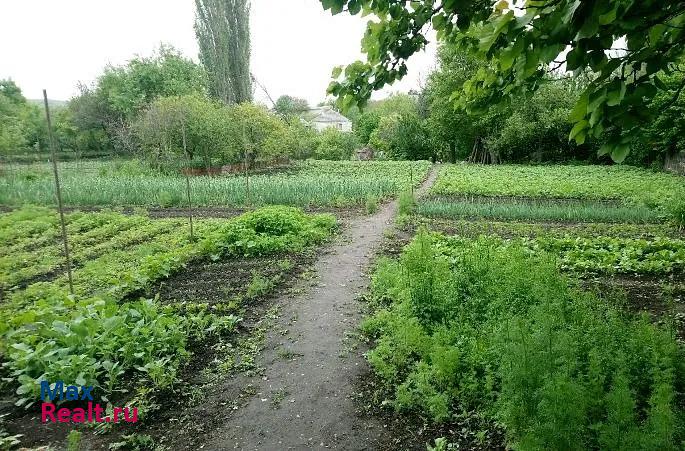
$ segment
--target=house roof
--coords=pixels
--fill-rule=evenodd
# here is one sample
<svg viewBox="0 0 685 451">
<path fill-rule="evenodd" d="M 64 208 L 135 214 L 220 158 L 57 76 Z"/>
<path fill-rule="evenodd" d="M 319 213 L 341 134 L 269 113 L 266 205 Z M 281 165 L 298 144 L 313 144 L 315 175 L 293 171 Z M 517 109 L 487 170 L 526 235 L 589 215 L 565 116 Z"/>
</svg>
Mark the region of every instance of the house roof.
<svg viewBox="0 0 685 451">
<path fill-rule="evenodd" d="M 326 123 L 347 123 L 351 121 L 341 114 L 331 108 L 326 106 L 327 107 L 323 107 L 313 108 L 308 111 L 304 114 L 304 118 L 309 122 Z"/>
</svg>

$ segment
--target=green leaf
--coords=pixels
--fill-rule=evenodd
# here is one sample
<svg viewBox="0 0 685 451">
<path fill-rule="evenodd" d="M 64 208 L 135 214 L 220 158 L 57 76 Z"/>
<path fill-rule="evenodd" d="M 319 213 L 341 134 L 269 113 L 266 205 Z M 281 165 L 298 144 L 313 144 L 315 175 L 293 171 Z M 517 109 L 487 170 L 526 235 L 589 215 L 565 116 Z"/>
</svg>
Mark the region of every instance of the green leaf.
<svg viewBox="0 0 685 451">
<path fill-rule="evenodd" d="M 583 93 L 579 98 L 569 116 L 569 121 L 573 123 L 578 122 L 584 118 L 587 113 L 588 99 L 589 97 L 587 93 Z"/>
<path fill-rule="evenodd" d="M 618 83 L 612 83 L 612 90 L 607 92 L 606 101 L 607 106 L 615 106 L 619 104 L 623 99 L 625 95 L 626 90 L 626 86 L 623 80 L 618 80 Z"/>
<path fill-rule="evenodd" d="M 569 135 L 569 140 L 575 139 L 576 143 L 580 145 L 584 143 L 586 135 L 585 131 L 588 125 L 589 124 L 587 120 L 581 120 L 575 124 L 571 131 Z"/>
<path fill-rule="evenodd" d="M 614 162 L 618 163 L 622 163 L 625 159 L 629 152 L 630 148 L 629 144 L 625 143 L 621 143 L 614 147 L 611 153 L 611 157 Z"/>
</svg>

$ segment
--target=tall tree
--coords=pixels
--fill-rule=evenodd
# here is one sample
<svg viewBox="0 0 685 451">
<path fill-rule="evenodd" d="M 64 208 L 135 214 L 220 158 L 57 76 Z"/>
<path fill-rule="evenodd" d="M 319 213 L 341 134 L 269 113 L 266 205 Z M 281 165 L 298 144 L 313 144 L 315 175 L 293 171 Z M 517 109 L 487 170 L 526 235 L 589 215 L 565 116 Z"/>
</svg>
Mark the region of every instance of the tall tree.
<svg viewBox="0 0 685 451">
<path fill-rule="evenodd" d="M 252 101 L 252 83 L 250 69 L 250 43 L 249 20 L 250 5 L 248 0 L 196 0 L 196 17 L 195 28 L 200 50 L 200 59 L 208 72 L 210 93 L 216 98 L 230 104 Z"/>
</svg>

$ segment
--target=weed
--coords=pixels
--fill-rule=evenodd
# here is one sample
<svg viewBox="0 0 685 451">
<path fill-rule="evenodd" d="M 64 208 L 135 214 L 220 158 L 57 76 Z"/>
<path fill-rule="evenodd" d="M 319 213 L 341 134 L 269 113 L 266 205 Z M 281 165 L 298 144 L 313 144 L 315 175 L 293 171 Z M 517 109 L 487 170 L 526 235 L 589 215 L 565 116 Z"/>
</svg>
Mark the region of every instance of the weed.
<svg viewBox="0 0 685 451">
<path fill-rule="evenodd" d="M 271 400 L 271 407 L 274 409 L 278 409 L 281 405 L 282 401 L 291 393 L 285 388 L 282 388 L 278 390 L 273 392 L 272 391 Z"/>
<path fill-rule="evenodd" d="M 375 195 L 371 194 L 370 194 L 366 196 L 365 206 L 365 210 L 367 214 L 373 214 L 377 212 L 379 208 L 379 200 Z"/>
<path fill-rule="evenodd" d="M 76 430 L 69 431 L 67 438 L 67 451 L 78 451 L 81 449 L 81 445 L 82 433 Z"/>
<path fill-rule="evenodd" d="M 251 299 L 255 299 L 269 292 L 273 288 L 274 284 L 270 279 L 264 277 L 257 272 L 253 272 L 251 281 L 248 285 L 246 293 L 246 298 Z"/>
<path fill-rule="evenodd" d="M 133 433 L 134 434 L 122 435 L 122 440 L 118 442 L 109 445 L 109 450 L 121 450 L 142 451 L 155 450 L 155 443 L 153 439 L 150 435 Z"/>
</svg>

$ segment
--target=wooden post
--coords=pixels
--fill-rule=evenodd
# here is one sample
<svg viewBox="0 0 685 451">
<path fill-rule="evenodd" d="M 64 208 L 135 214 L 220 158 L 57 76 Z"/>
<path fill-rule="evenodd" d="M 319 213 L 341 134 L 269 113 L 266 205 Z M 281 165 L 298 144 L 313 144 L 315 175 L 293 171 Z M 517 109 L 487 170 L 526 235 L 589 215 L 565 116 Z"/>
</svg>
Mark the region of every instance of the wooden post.
<svg viewBox="0 0 685 451">
<path fill-rule="evenodd" d="M 48 135 L 50 144 L 52 159 L 55 184 L 57 201 L 59 210 L 62 236 L 67 269 L 68 280 L 70 293 L 74 295 L 71 267 L 71 262 L 63 209 L 58 171 L 57 161 L 56 144 L 52 129 L 47 94 L 45 89 L 43 89 L 44 104 L 48 130 Z"/>
<path fill-rule="evenodd" d="M 188 206 L 188 212 L 190 231 L 190 236 L 191 242 L 194 242 L 193 219 L 192 208 L 191 195 L 188 170 L 185 171 L 186 185 L 187 198 Z M 191 160 L 187 150 L 187 146 L 186 135 L 185 122 L 184 117 L 181 118 L 182 132 L 183 151 L 189 164 Z"/>
<path fill-rule="evenodd" d="M 245 199 L 246 207 L 250 207 L 250 199 L 249 178 L 249 174 L 248 151 L 248 147 L 246 135 L 245 130 L 245 125 L 243 125 L 243 131 L 244 153 L 244 167 L 245 183 L 246 195 Z"/>
<path fill-rule="evenodd" d="M 410 163 L 410 182 L 412 198 L 414 196 L 414 192 L 413 177 L 413 165 L 411 160 Z"/>
</svg>

